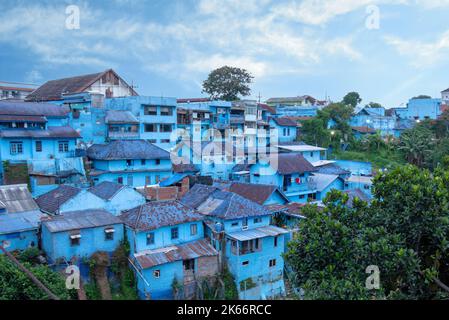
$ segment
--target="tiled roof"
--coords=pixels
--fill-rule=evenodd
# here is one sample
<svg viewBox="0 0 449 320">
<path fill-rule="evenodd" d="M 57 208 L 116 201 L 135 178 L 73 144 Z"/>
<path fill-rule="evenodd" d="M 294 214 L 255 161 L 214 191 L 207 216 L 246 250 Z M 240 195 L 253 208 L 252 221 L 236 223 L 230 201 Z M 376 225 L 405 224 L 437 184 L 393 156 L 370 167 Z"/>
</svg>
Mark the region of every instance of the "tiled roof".
<svg viewBox="0 0 449 320">
<path fill-rule="evenodd" d="M 101 209 L 92 209 L 88 210 L 67 212 L 57 216 L 53 216 L 50 220 L 42 222 L 47 228 L 51 233 L 91 228 L 115 225 L 116 224 L 122 224 L 121 220 L 117 217 L 106 211 Z"/>
<path fill-rule="evenodd" d="M 316 171 L 316 168 L 300 154 L 294 153 L 282 153 L 278 155 L 278 173 L 285 175 L 286 174 L 292 174 L 297 173 L 301 174 L 307 172 L 311 172 Z"/>
<path fill-rule="evenodd" d="M 211 194 L 217 190 L 218 190 L 218 188 L 197 183 L 184 195 L 180 201 L 184 204 L 192 208 L 196 208 L 208 198 L 210 194 Z"/>
<path fill-rule="evenodd" d="M 252 201 L 262 205 L 269 199 L 274 192 L 278 191 L 281 196 L 288 202 L 288 199 L 284 196 L 282 192 L 280 192 L 276 186 L 272 185 L 254 184 L 244 183 L 240 183 L 236 182 L 231 184 L 229 191 L 237 194 Z"/>
<path fill-rule="evenodd" d="M 71 139 L 80 138 L 80 134 L 75 130 L 69 126 L 53 127 L 49 126 L 46 130 L 30 129 L 10 129 L 0 130 L 0 137 L 9 138 L 43 138 L 41 139 L 48 138 L 69 138 Z"/>
<path fill-rule="evenodd" d="M 194 259 L 207 256 L 217 256 L 218 253 L 206 239 L 202 239 L 197 241 L 196 241 L 154 250 L 145 251 L 134 255 L 139 264 L 142 269 L 145 269 L 164 264 L 177 261 Z"/>
<path fill-rule="evenodd" d="M 355 126 L 351 128 L 353 129 L 352 130 L 362 133 L 374 133 L 377 132 L 373 129 L 369 127 L 359 127 Z"/>
<path fill-rule="evenodd" d="M 112 160 L 135 159 L 170 159 L 170 153 L 145 140 L 117 140 L 106 144 L 95 144 L 88 148 L 87 153 L 89 158 L 97 160 Z"/>
<path fill-rule="evenodd" d="M 109 124 L 138 124 L 139 122 L 135 116 L 129 111 L 125 111 L 107 110 L 105 118 L 105 122 Z"/>
<path fill-rule="evenodd" d="M 204 219 L 204 217 L 191 208 L 176 200 L 171 200 L 169 201 L 161 201 L 149 202 L 145 204 L 124 212 L 120 216 L 123 222 L 130 227 L 136 230 L 143 231 L 147 231 L 166 226 L 172 226 L 189 222 L 200 221 Z"/>
<path fill-rule="evenodd" d="M 18 185 L 6 185 L 0 186 L 0 205 L 7 210 L 8 213 L 15 213 L 32 211 L 39 210 L 39 207 L 33 199 L 31 194 L 28 189 L 26 184 L 22 184 Z"/>
<path fill-rule="evenodd" d="M 204 188 L 206 186 L 196 187 L 196 185 L 180 200 L 191 207 L 196 209 L 201 213 L 205 215 L 213 216 L 227 220 L 236 219 L 251 216 L 259 216 L 270 215 L 270 212 L 260 205 L 237 194 L 212 187 Z M 203 190 L 205 192 L 197 194 Z"/>
<path fill-rule="evenodd" d="M 282 117 L 280 118 L 272 118 L 272 119 L 277 125 L 282 126 L 295 127 L 299 124 L 297 122 L 288 117 Z"/>
<path fill-rule="evenodd" d="M 59 106 L 54 104 L 48 103 L 22 102 L 14 101 L 9 101 L 0 101 L 0 114 L 4 115 L 31 116 L 57 117 L 66 117 L 70 111 L 68 107 L 64 106 Z"/>
<path fill-rule="evenodd" d="M 42 211 L 50 213 L 56 213 L 60 206 L 67 202 L 69 200 L 73 198 L 81 192 L 81 189 L 77 188 L 67 185 L 61 185 L 55 189 L 36 198 L 36 201 Z"/>
<path fill-rule="evenodd" d="M 41 116 L 37 116 L 19 115 L 4 115 L 0 114 L 0 121 L 3 122 L 29 122 L 46 123 L 47 121 L 45 117 Z"/>
<path fill-rule="evenodd" d="M 173 172 L 178 173 L 194 172 L 198 172 L 200 171 L 198 167 L 196 165 L 192 164 L 179 164 L 177 165 L 173 164 L 172 169 L 173 167 Z"/>
<path fill-rule="evenodd" d="M 113 197 L 121 190 L 127 186 L 124 186 L 124 185 L 108 181 L 103 181 L 97 185 L 92 187 L 88 189 L 88 191 L 97 196 L 105 200 L 109 200 Z"/>
<path fill-rule="evenodd" d="M 270 105 L 266 104 L 259 103 L 258 106 L 259 108 L 272 114 L 276 114 L 276 107 L 268 106 Z"/>
<path fill-rule="evenodd" d="M 67 94 L 80 93 L 87 89 L 104 75 L 109 72 L 112 72 L 118 76 L 111 68 L 102 72 L 91 74 L 84 75 L 61 79 L 49 81 L 44 84 L 27 96 L 26 101 L 43 101 L 60 100 L 63 94 Z M 133 90 L 134 94 L 137 95 L 137 93 Z"/>
</svg>

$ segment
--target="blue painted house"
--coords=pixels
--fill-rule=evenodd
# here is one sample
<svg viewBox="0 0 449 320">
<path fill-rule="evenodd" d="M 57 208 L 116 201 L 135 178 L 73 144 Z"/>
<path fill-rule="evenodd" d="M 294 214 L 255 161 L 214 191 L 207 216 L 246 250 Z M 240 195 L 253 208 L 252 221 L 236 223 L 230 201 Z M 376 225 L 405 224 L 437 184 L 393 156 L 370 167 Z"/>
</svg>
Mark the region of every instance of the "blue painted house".
<svg viewBox="0 0 449 320">
<path fill-rule="evenodd" d="M 315 172 L 310 178 L 311 183 L 313 183 L 316 187 L 317 192 L 316 195 L 316 201 L 323 201 L 328 193 L 333 190 L 344 190 L 344 179 L 337 175 L 327 174 L 322 174 Z"/>
<path fill-rule="evenodd" d="M 38 246 L 38 234 L 41 219 L 46 216 L 40 211 L 27 188 L 27 185 L 5 185 L 0 187 L 0 243 L 7 251 L 24 250 L 28 248 Z"/>
<path fill-rule="evenodd" d="M 125 225 L 127 238 L 130 244 L 132 265 L 136 274 L 138 291 L 140 299 L 173 299 L 177 295 L 173 291 L 173 284 L 176 280 L 181 288 L 181 298 L 192 298 L 196 290 L 196 281 L 202 278 L 216 275 L 218 271 L 218 253 L 204 238 L 203 216 L 185 205 L 177 201 L 157 201 L 148 203 L 125 212 L 120 216 Z"/>
<path fill-rule="evenodd" d="M 360 108 L 356 108 L 354 114 L 349 121 L 349 125 L 355 129 L 356 129 L 356 134 L 369 134 L 370 132 L 363 128 L 370 128 L 374 132 L 379 131 L 382 136 L 393 135 L 396 124 L 396 117 L 392 116 L 386 114 L 385 108 L 381 107 L 372 107 L 367 106 Z"/>
<path fill-rule="evenodd" d="M 36 201 L 42 211 L 49 214 L 62 214 L 66 212 L 87 210 L 90 209 L 103 209 L 117 216 L 123 211 L 133 208 L 146 202 L 145 198 L 142 194 L 130 187 L 112 182 L 105 181 L 88 189 L 83 189 L 67 185 L 62 185 L 55 189 L 36 198 Z"/>
<path fill-rule="evenodd" d="M 395 112 L 399 119 L 406 119 L 410 120 L 419 121 L 430 119 L 434 120 L 438 118 L 442 111 L 441 112 L 442 99 L 420 98 L 414 98 L 410 99 L 405 108 L 395 108 Z"/>
<path fill-rule="evenodd" d="M 285 295 L 285 288 L 283 278 L 283 269 L 284 263 L 282 257 L 284 250 L 284 234 L 288 232 L 271 224 L 272 213 L 260 205 L 234 193 L 221 190 L 215 187 L 196 184 L 181 200 L 185 205 L 196 209 L 206 217 L 206 234 L 211 240 L 213 245 L 220 254 L 220 263 L 227 265 L 235 280 L 240 299 L 266 299 Z"/>
<path fill-rule="evenodd" d="M 307 201 L 316 199 L 316 186 L 309 178 L 312 172 L 316 171 L 316 168 L 300 154 L 296 153 L 281 153 L 276 156 L 274 156 L 271 162 L 260 161 L 256 164 L 251 166 L 250 170 L 251 174 L 251 183 L 256 184 L 267 184 L 277 186 L 288 198 L 292 202 L 306 203 Z"/>
<path fill-rule="evenodd" d="M 93 161 L 93 168 L 90 173 L 93 183 L 96 185 L 104 181 L 109 181 L 127 185 L 133 187 L 142 187 L 156 184 L 172 175 L 172 166 L 169 153 L 146 140 L 116 140 L 106 144 L 100 144 L 92 145 L 87 151 L 87 156 Z"/>
<path fill-rule="evenodd" d="M 105 252 L 110 254 L 117 249 L 124 237 L 124 230 L 122 222 L 119 218 L 104 210 L 100 209 L 89 209 L 89 210 L 66 212 L 61 215 L 54 216 L 42 223 L 41 236 L 42 240 L 42 248 L 51 263 L 63 263 L 67 262 L 78 263 L 82 263 L 85 258 L 90 258 L 95 252 Z"/>
<path fill-rule="evenodd" d="M 327 150 L 328 149 L 316 146 L 308 145 L 303 142 L 292 142 L 288 143 L 280 143 L 276 146 L 279 150 L 279 152 L 284 153 L 296 153 L 301 155 L 308 161 L 313 164 L 322 162 L 322 161 L 327 159 Z"/>
<path fill-rule="evenodd" d="M 285 143 L 294 142 L 297 137 L 297 131 L 298 123 L 288 117 L 282 117 L 278 118 L 272 118 L 269 122 L 270 126 L 270 130 L 277 130 L 278 143 L 271 141 L 271 143 L 280 144 Z"/>
<path fill-rule="evenodd" d="M 286 195 L 275 185 L 251 184 L 250 183 L 232 182 L 229 188 L 229 191 L 235 193 L 256 203 L 260 205 L 285 204 L 290 202 Z"/>
<path fill-rule="evenodd" d="M 359 189 L 365 193 L 365 195 L 371 199 L 373 197 L 372 192 L 373 181 L 373 177 L 367 176 L 359 176 L 353 175 L 351 176 L 345 180 L 344 190 L 346 191 Z"/>
</svg>

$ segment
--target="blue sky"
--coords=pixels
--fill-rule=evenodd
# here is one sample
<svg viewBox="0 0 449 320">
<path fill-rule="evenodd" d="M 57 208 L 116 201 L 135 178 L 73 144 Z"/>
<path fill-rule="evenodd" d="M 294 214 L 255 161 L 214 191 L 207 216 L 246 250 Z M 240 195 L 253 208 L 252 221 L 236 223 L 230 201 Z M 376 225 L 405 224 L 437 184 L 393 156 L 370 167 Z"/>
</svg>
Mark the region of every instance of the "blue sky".
<svg viewBox="0 0 449 320">
<path fill-rule="evenodd" d="M 48 80 L 113 68 L 129 82 L 133 82 L 141 95 L 188 97 L 201 97 L 201 84 L 210 70 L 223 65 L 231 65 L 246 68 L 254 74 L 253 98 L 261 94 L 263 100 L 276 96 L 290 96 L 308 94 L 323 100 L 326 94 L 333 100 L 338 100 L 349 91 L 358 91 L 366 103 L 376 101 L 388 107 L 396 107 L 413 96 L 423 94 L 439 97 L 441 91 L 449 87 L 449 0 L 305 0 L 301 1 L 249 0 L 169 0 L 23 1 L 2 0 L 0 4 L 0 80 L 42 83 Z M 67 5 L 77 5 L 80 9 L 80 29 L 70 30 L 65 27 Z M 373 7 L 379 11 L 379 29 L 367 28 L 366 21 L 370 20 Z"/>
</svg>

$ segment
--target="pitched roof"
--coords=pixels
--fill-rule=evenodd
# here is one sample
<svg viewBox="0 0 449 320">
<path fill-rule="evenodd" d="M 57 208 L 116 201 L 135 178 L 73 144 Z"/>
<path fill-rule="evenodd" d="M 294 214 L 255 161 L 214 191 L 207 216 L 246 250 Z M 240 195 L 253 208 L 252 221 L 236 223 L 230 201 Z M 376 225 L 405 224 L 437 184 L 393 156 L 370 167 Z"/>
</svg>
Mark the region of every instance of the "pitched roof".
<svg viewBox="0 0 449 320">
<path fill-rule="evenodd" d="M 347 206 L 351 208 L 353 207 L 354 199 L 357 198 L 360 200 L 367 202 L 370 202 L 370 198 L 361 190 L 359 189 L 355 189 L 353 190 L 348 190 L 343 192 L 347 194 L 348 194 L 349 198 L 347 203 L 346 204 Z"/>
<path fill-rule="evenodd" d="M 347 175 L 351 174 L 351 171 L 346 170 L 337 165 L 333 163 L 329 163 L 331 164 L 328 164 L 318 167 L 316 172 L 321 174 L 342 175 Z"/>
<path fill-rule="evenodd" d="M 101 72 L 60 79 L 48 81 L 27 96 L 26 101 L 43 101 L 60 100 L 63 94 L 81 93 L 87 89 L 104 75 L 109 72 L 113 72 L 118 78 L 119 76 L 111 69 Z M 137 95 L 137 93 L 133 90 L 134 94 Z"/>
<path fill-rule="evenodd" d="M 146 269 L 155 266 L 177 261 L 194 259 L 206 256 L 215 256 L 219 254 L 205 238 L 197 241 L 186 243 L 180 245 L 167 247 L 159 249 L 146 251 L 133 255 L 142 269 Z"/>
<path fill-rule="evenodd" d="M 324 190 L 326 188 L 332 183 L 336 180 L 339 179 L 339 175 L 326 174 L 314 173 L 310 178 L 313 183 L 315 183 L 317 191 L 320 192 Z"/>
<path fill-rule="evenodd" d="M 192 164 L 177 164 L 179 165 L 173 164 L 172 166 L 173 172 L 178 173 L 197 172 L 199 172 L 200 171 L 198 167 L 196 165 Z"/>
<path fill-rule="evenodd" d="M 0 136 L 6 138 L 43 138 L 41 139 L 48 138 L 64 138 L 73 139 L 80 138 L 80 134 L 72 128 L 68 126 L 60 126 L 54 127 L 50 126 L 45 130 L 40 130 L 18 129 L 10 129 L 0 130 Z"/>
<path fill-rule="evenodd" d="M 236 219 L 252 216 L 261 216 L 270 215 L 271 213 L 262 206 L 235 193 L 221 190 L 213 187 L 205 188 L 203 186 L 195 188 L 196 184 L 181 200 L 184 203 L 199 211 L 202 214 L 216 217 L 227 220 Z M 196 195 L 202 190 L 206 191 L 203 194 Z"/>
<path fill-rule="evenodd" d="M 278 192 L 280 196 L 284 198 L 288 202 L 289 202 L 288 198 L 277 188 L 277 186 L 272 185 L 256 184 L 244 183 L 240 183 L 236 182 L 231 184 L 229 191 L 237 194 L 252 201 L 262 205 L 270 198 L 273 193 Z"/>
<path fill-rule="evenodd" d="M 292 119 L 288 117 L 282 117 L 278 118 L 272 118 L 272 119 L 277 125 L 282 126 L 295 127 L 299 124 L 297 122 Z"/>
<path fill-rule="evenodd" d="M 87 153 L 89 158 L 97 160 L 112 160 L 135 159 L 170 159 L 170 153 L 145 140 L 116 140 L 106 144 L 95 144 L 88 148 Z"/>
<path fill-rule="evenodd" d="M 139 123 L 139 121 L 130 111 L 126 111 L 108 110 L 105 117 L 105 122 L 109 124 L 135 124 Z"/>
<path fill-rule="evenodd" d="M 363 126 L 355 126 L 351 128 L 353 129 L 352 130 L 362 133 L 376 133 L 376 130 L 373 129 L 369 127 Z"/>
<path fill-rule="evenodd" d="M 3 115 L 31 116 L 57 117 L 66 117 L 70 111 L 68 107 L 64 106 L 58 106 L 54 104 L 48 103 L 42 103 L 15 101 L 9 101 L 0 101 L 0 114 Z"/>
<path fill-rule="evenodd" d="M 39 210 L 39 207 L 33 199 L 31 194 L 28 189 L 26 184 L 21 184 L 17 185 L 4 185 L 0 186 L 0 206 L 7 210 L 8 213 L 15 213 L 32 211 Z"/>
<path fill-rule="evenodd" d="M 282 153 L 278 155 L 278 168 L 277 172 L 284 175 L 287 174 L 292 174 L 297 173 L 301 174 L 307 172 L 311 172 L 316 171 L 316 168 L 300 154 L 294 153 Z"/>
<path fill-rule="evenodd" d="M 36 198 L 36 201 L 42 211 L 50 213 L 56 213 L 61 206 L 68 201 L 73 198 L 81 192 L 81 189 L 67 185 L 61 185 L 55 189 Z"/>
<path fill-rule="evenodd" d="M 89 210 L 66 212 L 61 215 L 51 217 L 51 219 L 43 222 L 43 226 L 44 224 L 50 232 L 61 232 L 81 229 L 85 229 L 99 227 L 108 226 L 118 224 L 122 224 L 121 220 L 117 217 L 106 211 L 102 209 L 89 209 Z"/>
<path fill-rule="evenodd" d="M 199 221 L 204 219 L 204 217 L 191 208 L 176 200 L 172 200 L 168 201 L 160 201 L 150 202 L 127 211 L 123 212 L 120 217 L 123 223 L 136 230 L 141 231 L 148 231 L 167 226 L 172 226 L 189 222 Z"/>
<path fill-rule="evenodd" d="M 38 210 L 33 211 L 20 212 L 9 214 L 0 214 L 0 234 L 5 234 L 10 233 L 21 232 L 30 230 L 37 229 L 41 220 L 45 215 Z"/>
<path fill-rule="evenodd" d="M 217 190 L 218 190 L 218 188 L 197 183 L 184 195 L 180 201 L 184 204 L 192 208 L 196 208 L 208 198 L 210 194 L 211 194 Z"/>
<path fill-rule="evenodd" d="M 259 103 L 258 106 L 259 108 L 272 114 L 276 114 L 276 107 L 270 106 L 267 104 Z"/>
<path fill-rule="evenodd" d="M 97 185 L 92 187 L 88 189 L 88 191 L 97 196 L 105 200 L 109 200 L 115 196 L 118 192 L 127 187 L 127 186 L 113 182 L 107 181 L 103 181 Z"/>
</svg>

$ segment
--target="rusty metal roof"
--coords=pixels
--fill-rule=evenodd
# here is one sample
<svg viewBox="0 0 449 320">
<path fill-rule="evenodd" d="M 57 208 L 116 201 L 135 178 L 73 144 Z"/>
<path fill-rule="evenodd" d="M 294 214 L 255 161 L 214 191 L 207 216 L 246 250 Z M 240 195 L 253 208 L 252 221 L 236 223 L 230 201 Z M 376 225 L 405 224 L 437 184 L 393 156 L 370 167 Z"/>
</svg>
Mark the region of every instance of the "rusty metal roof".
<svg viewBox="0 0 449 320">
<path fill-rule="evenodd" d="M 51 220 L 45 221 L 43 223 L 51 233 L 68 231 L 73 230 L 86 229 L 105 226 L 113 225 L 118 224 L 122 224 L 122 221 L 117 217 L 106 211 L 102 209 L 92 209 L 80 211 L 66 212 L 61 215 L 51 217 Z"/>
<path fill-rule="evenodd" d="M 42 211 L 49 213 L 53 213 L 57 212 L 60 207 L 69 200 L 73 198 L 81 192 L 81 189 L 67 185 L 60 185 L 60 186 L 36 198 L 36 201 Z"/>
<path fill-rule="evenodd" d="M 242 183 L 236 182 L 231 184 L 229 191 L 230 191 L 248 199 L 262 205 L 270 198 L 272 194 L 276 192 L 283 198 L 284 198 L 285 202 L 289 202 L 288 198 L 279 190 L 277 186 L 271 185 L 258 184 Z"/>
<path fill-rule="evenodd" d="M 0 186 L 0 201 L 7 211 L 9 213 L 14 213 L 32 211 L 39 210 L 39 207 L 33 199 L 31 194 L 28 189 L 26 184 L 22 184 L 18 185 L 4 185 Z"/>
<path fill-rule="evenodd" d="M 66 117 L 70 111 L 69 107 L 55 105 L 50 103 L 40 103 L 17 101 L 0 101 L 0 114 L 3 115 L 36 116 L 55 117 Z"/>
<path fill-rule="evenodd" d="M 145 269 L 160 265 L 177 261 L 193 259 L 208 256 L 217 256 L 218 253 L 205 238 L 200 240 L 175 246 L 146 251 L 133 255 L 142 269 Z"/>
<path fill-rule="evenodd" d="M 281 174 L 292 174 L 297 173 L 301 174 L 307 172 L 311 172 L 316 171 L 316 168 L 300 154 L 294 153 L 279 153 L 278 156 L 278 172 Z"/>
<path fill-rule="evenodd" d="M 123 212 L 120 217 L 124 224 L 138 231 L 147 231 L 156 229 L 161 227 L 178 225 L 179 224 L 203 220 L 204 216 L 198 213 L 193 209 L 176 200 L 172 200 L 168 201 L 158 201 L 150 202 L 127 211 Z"/>
</svg>

